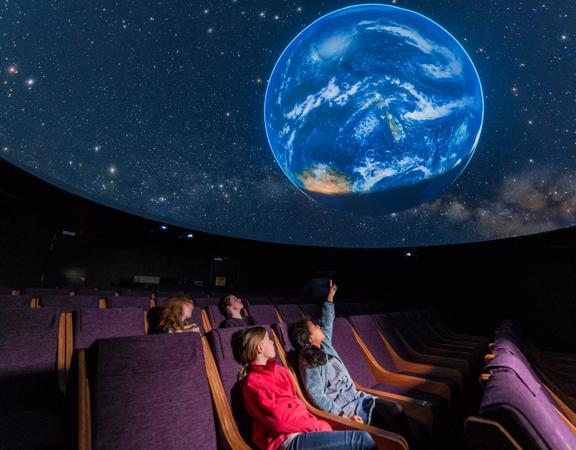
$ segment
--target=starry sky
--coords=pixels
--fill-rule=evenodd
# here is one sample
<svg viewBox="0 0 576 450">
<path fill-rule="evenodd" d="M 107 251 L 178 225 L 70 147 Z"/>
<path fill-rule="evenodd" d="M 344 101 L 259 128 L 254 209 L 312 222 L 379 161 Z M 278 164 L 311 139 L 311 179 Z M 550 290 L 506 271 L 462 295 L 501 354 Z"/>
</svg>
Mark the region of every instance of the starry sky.
<svg viewBox="0 0 576 450">
<path fill-rule="evenodd" d="M 357 3 L 346 1 L 220 0 L 207 1 L 85 0 L 0 0 L 0 155 L 9 162 L 63 188 L 95 201 L 166 223 L 217 234 L 289 244 L 344 247 L 405 247 L 483 241 L 541 232 L 576 225 L 576 1 L 433 0 L 397 0 L 381 2 L 415 10 L 446 28 L 464 46 L 480 74 L 485 96 L 485 117 L 481 140 L 468 167 L 461 177 L 435 200 L 404 212 L 371 216 L 330 209 L 311 200 L 290 183 L 276 163 L 268 145 L 262 115 L 267 80 L 279 55 L 294 36 L 323 14 Z"/>
</svg>

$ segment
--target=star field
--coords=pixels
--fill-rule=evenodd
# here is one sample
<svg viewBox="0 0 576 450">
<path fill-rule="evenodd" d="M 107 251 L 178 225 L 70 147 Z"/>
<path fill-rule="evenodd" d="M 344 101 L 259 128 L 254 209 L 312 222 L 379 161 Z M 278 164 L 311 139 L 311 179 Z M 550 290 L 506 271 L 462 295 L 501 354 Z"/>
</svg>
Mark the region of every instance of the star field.
<svg viewBox="0 0 576 450">
<path fill-rule="evenodd" d="M 280 171 L 266 142 L 262 112 L 267 80 L 279 55 L 294 36 L 318 17 L 356 2 L 336 1 L 285 1 L 229 0 L 188 2 L 127 0 L 82 2 L 1 0 L 0 9 L 0 155 L 8 161 L 77 194 L 114 207 L 195 230 L 268 241 L 310 245 L 353 247 L 387 247 L 445 244 L 504 238 L 576 225 L 576 15 L 576 3 L 565 1 L 463 1 L 401 0 L 382 2 L 418 11 L 446 28 L 463 45 L 478 69 L 485 93 L 485 121 L 480 143 L 468 168 L 437 200 L 404 212 L 381 216 L 364 216 L 328 209 L 301 194 Z"/>
</svg>

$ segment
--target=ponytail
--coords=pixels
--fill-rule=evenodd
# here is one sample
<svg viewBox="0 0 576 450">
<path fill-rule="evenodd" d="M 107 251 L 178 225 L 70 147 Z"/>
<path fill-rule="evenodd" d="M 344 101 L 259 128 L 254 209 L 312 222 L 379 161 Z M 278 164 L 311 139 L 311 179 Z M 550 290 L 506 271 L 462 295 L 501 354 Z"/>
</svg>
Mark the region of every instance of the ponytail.
<svg viewBox="0 0 576 450">
<path fill-rule="evenodd" d="M 257 346 L 265 339 L 267 332 L 264 327 L 257 326 L 255 327 L 247 328 L 239 331 L 232 336 L 232 344 L 234 359 L 242 366 L 238 374 L 238 381 L 244 381 L 249 371 L 249 364 L 255 360 L 258 355 Z"/>
</svg>

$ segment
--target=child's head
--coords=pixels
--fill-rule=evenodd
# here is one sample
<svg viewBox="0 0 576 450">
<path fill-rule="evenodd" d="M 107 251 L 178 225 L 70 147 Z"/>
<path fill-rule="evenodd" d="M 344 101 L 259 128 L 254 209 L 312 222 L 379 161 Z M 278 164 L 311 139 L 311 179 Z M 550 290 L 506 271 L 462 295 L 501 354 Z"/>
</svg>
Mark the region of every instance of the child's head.
<svg viewBox="0 0 576 450">
<path fill-rule="evenodd" d="M 160 327 L 165 327 L 173 331 L 183 330 L 186 325 L 186 323 L 192 316 L 194 308 L 193 300 L 183 295 L 179 295 L 168 298 L 163 308 L 159 323 Z"/>
<path fill-rule="evenodd" d="M 222 297 L 219 303 L 219 308 L 222 314 L 227 318 L 232 317 L 234 311 L 238 312 L 242 312 L 244 306 L 241 299 L 234 295 L 230 294 Z"/>
<path fill-rule="evenodd" d="M 275 358 L 276 354 L 273 340 L 269 336 L 267 330 L 263 327 L 256 326 L 244 329 L 234 334 L 232 342 L 234 358 L 239 363 L 245 367 L 252 363 L 264 363 L 269 359 Z"/>
<path fill-rule="evenodd" d="M 320 346 L 325 338 L 325 334 L 319 324 L 309 319 L 304 319 L 295 323 L 290 327 L 289 332 L 290 340 L 294 348 L 298 351 L 299 355 L 303 357 L 310 366 L 323 365 L 326 361 L 326 354 L 321 350 Z"/>
</svg>

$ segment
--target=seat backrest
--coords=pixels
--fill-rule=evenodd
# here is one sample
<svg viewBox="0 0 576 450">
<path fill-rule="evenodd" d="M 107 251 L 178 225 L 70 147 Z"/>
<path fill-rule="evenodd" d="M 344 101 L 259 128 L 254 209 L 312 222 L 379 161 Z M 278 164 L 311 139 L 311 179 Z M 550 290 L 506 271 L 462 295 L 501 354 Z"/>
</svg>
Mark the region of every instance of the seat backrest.
<svg viewBox="0 0 576 450">
<path fill-rule="evenodd" d="M 28 296 L 34 296 L 53 295 L 58 295 L 59 293 L 57 288 L 25 288 L 24 290 L 24 294 Z"/>
<path fill-rule="evenodd" d="M 206 335 L 217 365 L 221 380 L 239 430 L 244 440 L 254 448 L 251 437 L 252 423 L 250 416 L 245 410 L 241 390 L 241 386 L 238 380 L 238 376 L 241 366 L 234 359 L 232 346 L 233 336 L 240 331 L 249 327 L 242 327 L 240 328 L 234 328 L 214 329 Z M 261 325 L 266 328 L 272 339 L 272 334 L 271 327 L 267 325 Z"/>
<path fill-rule="evenodd" d="M 39 303 L 41 307 L 55 307 L 67 312 L 69 312 L 81 308 L 98 308 L 99 304 L 99 298 L 92 296 L 66 296 L 61 295 L 57 296 L 42 296 Z"/>
<path fill-rule="evenodd" d="M 220 311 L 219 307 L 214 305 L 212 305 L 205 308 L 205 309 L 207 313 L 212 329 L 218 328 L 221 322 L 225 320 L 225 318 Z"/>
<path fill-rule="evenodd" d="M 288 297 L 274 296 L 269 298 L 271 303 L 276 305 L 281 304 L 298 304 L 302 303 L 302 299 L 298 297 Z"/>
<path fill-rule="evenodd" d="M 9 308 L 18 307 L 30 307 L 32 298 L 31 296 L 25 295 L 14 296 L 10 295 L 0 295 L 0 308 L 5 308 L 5 307 Z"/>
<path fill-rule="evenodd" d="M 276 306 L 282 317 L 283 321 L 289 324 L 296 322 L 302 319 L 304 315 L 299 305 L 295 304 L 277 304 Z"/>
<path fill-rule="evenodd" d="M 119 296 L 115 297 L 108 297 L 108 308 L 119 308 L 134 307 L 139 308 L 143 310 L 147 310 L 151 307 L 150 298 L 148 297 L 132 297 Z"/>
<path fill-rule="evenodd" d="M 278 322 L 277 312 L 275 306 L 268 304 L 251 304 L 248 308 L 250 314 L 254 320 L 256 324 L 266 324 L 270 325 L 274 323 Z"/>
<path fill-rule="evenodd" d="M 398 355 L 402 358 L 406 360 L 410 360 L 411 358 L 406 350 L 402 341 L 396 330 L 392 321 L 387 314 L 377 314 L 371 316 L 377 324 L 382 334 L 386 340 Z"/>
<path fill-rule="evenodd" d="M 0 318 L 0 416 L 22 410 L 49 408 L 54 407 L 58 397 L 57 376 L 58 337 L 60 329 L 61 314 L 58 309 L 3 308 Z"/>
<path fill-rule="evenodd" d="M 214 297 L 194 297 L 194 302 L 197 307 L 202 308 L 212 306 L 218 306 L 219 300 L 218 298 Z"/>
<path fill-rule="evenodd" d="M 370 352 L 382 367 L 387 370 L 393 372 L 397 371 L 392 358 L 385 346 L 380 335 L 378 326 L 374 320 L 370 315 L 357 315 L 355 316 L 350 316 L 348 319 Z"/>
<path fill-rule="evenodd" d="M 85 349 L 89 347 L 98 339 L 131 336 L 140 336 L 145 334 L 144 317 L 142 310 L 139 308 L 129 308 L 98 309 L 96 308 L 82 308 L 73 314 L 74 334 L 74 349 Z"/>
<path fill-rule="evenodd" d="M 355 382 L 367 387 L 373 387 L 376 383 L 375 378 L 366 360 L 360 347 L 353 334 L 351 326 L 347 319 L 338 316 L 334 321 L 332 341 L 333 346 L 338 353 L 349 372 L 352 378 Z"/>
<path fill-rule="evenodd" d="M 250 296 L 249 299 L 249 304 L 252 305 L 267 305 L 271 304 L 270 300 L 268 297 L 262 296 Z"/>
<path fill-rule="evenodd" d="M 206 373 L 200 336 L 196 333 L 115 338 L 97 341 L 88 352 L 88 372 L 91 395 L 92 447 L 95 450 L 132 448 L 142 450 L 154 450 L 161 449 L 182 450 L 190 448 L 212 450 L 217 448 L 217 436 L 210 392 Z"/>
<path fill-rule="evenodd" d="M 313 320 L 319 320 L 321 316 L 322 312 L 322 305 L 318 303 L 308 303 L 306 304 L 301 304 L 300 307 L 304 315 L 308 317 Z"/>
<path fill-rule="evenodd" d="M 480 415 L 484 418 L 496 421 L 504 427 L 524 449 L 561 449 L 576 448 L 576 438 L 567 427 L 560 416 L 553 407 L 542 395 L 542 389 L 540 384 L 523 381 L 515 371 L 509 368 L 502 367 L 492 370 L 490 378 L 485 386 L 484 395 L 480 409 Z"/>
</svg>

